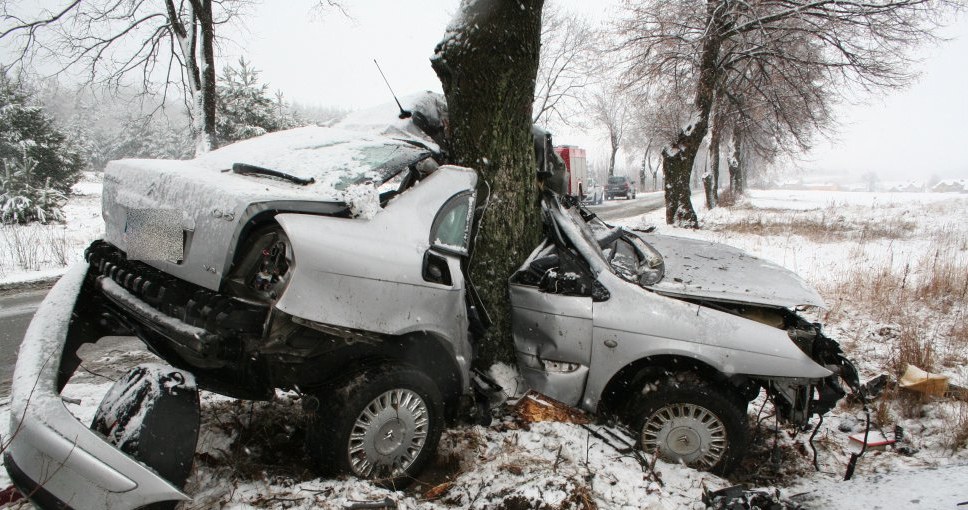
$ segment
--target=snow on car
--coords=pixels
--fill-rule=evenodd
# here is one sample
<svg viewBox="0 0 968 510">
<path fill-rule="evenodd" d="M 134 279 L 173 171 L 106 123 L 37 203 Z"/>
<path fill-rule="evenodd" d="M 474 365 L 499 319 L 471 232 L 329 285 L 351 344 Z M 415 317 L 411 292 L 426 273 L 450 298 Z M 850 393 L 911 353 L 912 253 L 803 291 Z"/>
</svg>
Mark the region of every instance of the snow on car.
<svg viewBox="0 0 968 510">
<path fill-rule="evenodd" d="M 105 235 L 86 250 L 87 264 L 73 268 L 51 292 L 24 338 L 14 378 L 10 444 L 3 461 L 15 484 L 38 505 L 125 508 L 184 499 L 182 474 L 191 463 L 198 427 L 197 387 L 239 398 L 268 399 L 279 389 L 298 392 L 312 418 L 305 424 L 307 452 L 323 473 L 346 473 L 392 485 L 410 481 L 435 454 L 442 428 L 474 407 L 473 336 L 481 306 L 464 271 L 473 229 L 477 176 L 472 169 L 444 165 L 441 134 L 444 105 L 439 95 L 423 94 L 405 100 L 413 113 L 409 120 L 398 119 L 395 110 L 361 111 L 332 128 L 310 127 L 275 133 L 227 146 L 191 161 L 126 160 L 110 163 L 104 178 L 103 209 Z M 611 228 L 572 200 L 548 188 L 541 202 L 547 238 L 510 279 L 518 365 L 531 386 L 565 403 L 627 421 L 639 437 L 640 446 L 689 465 L 725 473 L 743 454 L 747 401 L 765 387 L 787 421 L 803 425 L 812 414 L 825 412 L 844 394 L 836 376 L 857 380 L 836 344 L 795 312 L 799 305 L 819 305 L 819 296 L 794 275 L 722 246 L 693 244 Z M 136 336 L 173 367 L 138 367 L 112 389 L 90 429 L 66 411 L 59 393 L 80 362 L 75 354 L 80 345 L 113 335 Z M 167 457 L 122 439 L 149 436 L 175 422 L 180 427 Z M 537 129 L 536 148 L 551 151 L 550 135 Z M 545 183 L 563 183 L 544 166 Z M 179 410 L 168 413 L 148 413 L 155 407 Z"/>
</svg>

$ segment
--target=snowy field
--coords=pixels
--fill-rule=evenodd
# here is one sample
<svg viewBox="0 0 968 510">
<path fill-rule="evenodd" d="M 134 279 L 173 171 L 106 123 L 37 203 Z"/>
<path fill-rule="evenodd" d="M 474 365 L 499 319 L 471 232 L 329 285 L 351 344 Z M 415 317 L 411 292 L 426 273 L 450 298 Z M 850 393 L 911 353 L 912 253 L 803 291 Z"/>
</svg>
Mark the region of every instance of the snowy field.
<svg viewBox="0 0 968 510">
<path fill-rule="evenodd" d="M 66 266 L 73 262 L 83 260 L 83 251 L 93 239 L 103 232 L 104 224 L 101 218 L 100 198 L 101 194 L 101 174 L 85 173 L 73 189 L 73 195 L 64 208 L 67 224 L 60 224 L 17 226 L 0 225 L 0 287 L 54 278 L 64 273 Z"/>
<path fill-rule="evenodd" d="M 841 481 L 852 450 L 847 435 L 863 431 L 866 415 L 859 405 L 843 403 L 825 418 L 814 439 L 819 470 L 814 469 L 808 432 L 775 427 L 769 404 L 758 398 L 750 408 L 755 437 L 749 455 L 730 480 L 659 461 L 652 468 L 601 440 L 580 425 L 567 423 L 524 424 L 506 407 L 490 427 L 460 426 L 444 432 L 437 462 L 412 487 L 398 492 L 353 479 L 317 479 L 302 452 L 301 405 L 298 394 L 281 393 L 271 402 L 253 404 L 203 392 L 203 424 L 194 471 L 186 491 L 196 499 L 180 508 L 345 508 L 353 503 L 392 500 L 398 508 L 542 508 L 701 509 L 703 492 L 742 483 L 781 497 L 790 508 L 952 508 L 968 499 L 968 403 L 952 399 L 922 398 L 891 387 L 871 408 L 872 428 L 892 437 L 897 425 L 905 432 L 895 448 L 868 452 L 859 460 L 853 481 Z M 885 372 L 893 379 L 907 362 L 950 377 L 953 383 L 968 387 L 968 309 L 968 195 L 752 191 L 748 200 L 729 208 L 700 212 L 703 230 L 689 231 L 664 226 L 662 210 L 617 222 L 632 228 L 656 225 L 659 232 L 727 243 L 794 270 L 820 289 L 829 309 L 816 315 L 858 364 L 863 381 Z M 108 386 L 112 368 L 151 359 L 148 353 L 119 348 L 98 359 L 88 359 L 64 392 L 75 404 L 66 404 L 80 419 L 89 421 Z M 97 181 L 87 178 L 78 188 L 84 193 L 68 205 L 69 225 L 50 227 L 66 243 L 65 258 L 74 260 L 100 228 Z M 0 282 L 23 281 L 63 271 L 58 256 L 44 255 L 34 269 L 20 266 L 5 240 L 12 236 L 6 227 L 0 239 Z M 522 392 L 511 367 L 497 366 L 491 371 L 511 395 Z M 0 425 L 9 419 L 8 403 L 0 401 Z M 0 490 L 10 482 L 0 469 Z"/>
</svg>

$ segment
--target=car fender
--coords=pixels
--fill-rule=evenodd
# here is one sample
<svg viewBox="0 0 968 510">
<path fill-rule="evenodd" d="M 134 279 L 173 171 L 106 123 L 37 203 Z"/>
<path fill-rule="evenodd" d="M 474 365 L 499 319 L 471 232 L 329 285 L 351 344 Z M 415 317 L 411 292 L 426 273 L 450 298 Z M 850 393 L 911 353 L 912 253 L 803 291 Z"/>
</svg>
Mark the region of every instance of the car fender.
<svg viewBox="0 0 968 510">
<path fill-rule="evenodd" d="M 589 374 L 583 405 L 587 409 L 596 409 L 602 392 L 610 380 L 626 366 L 642 359 L 659 356 L 674 356 L 696 360 L 728 376 L 734 374 L 765 378 L 778 377 L 788 378 L 819 379 L 829 376 L 832 372 L 812 360 L 792 342 L 786 331 L 704 306 L 659 295 L 627 282 L 610 272 L 603 272 L 599 279 L 610 291 L 610 299 L 595 303 L 592 349 L 592 369 Z"/>
<path fill-rule="evenodd" d="M 422 271 L 424 259 L 432 249 L 430 238 L 431 226 L 438 211 L 452 196 L 475 188 L 476 176 L 473 170 L 444 166 L 395 199 L 371 219 L 355 219 L 299 214 L 280 214 L 276 218 L 288 237 L 293 251 L 293 267 L 290 283 L 275 305 L 281 312 L 313 322 L 388 335 L 404 335 L 416 332 L 427 332 L 446 339 L 455 345 L 456 355 L 469 357 L 470 349 L 467 340 L 468 321 L 464 297 L 465 288 L 458 255 L 434 252 L 446 260 L 452 283 L 448 285 L 425 281 Z"/>
</svg>

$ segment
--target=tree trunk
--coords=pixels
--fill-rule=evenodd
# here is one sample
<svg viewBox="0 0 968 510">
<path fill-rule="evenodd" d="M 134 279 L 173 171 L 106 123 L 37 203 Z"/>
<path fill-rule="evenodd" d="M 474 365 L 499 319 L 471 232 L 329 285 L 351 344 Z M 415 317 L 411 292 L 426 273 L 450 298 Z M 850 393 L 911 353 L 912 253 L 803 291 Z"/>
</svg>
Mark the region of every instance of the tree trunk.
<svg viewBox="0 0 968 510">
<path fill-rule="evenodd" d="M 739 132 L 734 132 L 732 142 L 732 153 L 729 159 L 728 164 L 730 180 L 730 188 L 734 195 L 741 195 L 745 193 L 745 179 L 742 171 L 740 151 L 740 145 L 741 141 Z"/>
<path fill-rule="evenodd" d="M 706 205 L 707 209 L 712 209 L 716 207 L 715 198 L 715 194 L 714 187 L 713 178 L 711 173 L 708 172 L 703 175 L 702 182 L 703 187 L 706 201 Z"/>
<path fill-rule="evenodd" d="M 722 33 L 723 13 L 719 6 L 719 0 L 707 0 L 707 17 L 710 21 L 709 33 L 703 39 L 695 99 L 693 104 L 694 112 L 689 124 L 682 127 L 673 142 L 663 150 L 663 170 L 665 181 L 666 223 L 689 228 L 698 228 L 698 219 L 691 201 L 690 179 L 694 163 L 703 139 L 708 131 L 710 113 L 713 105 L 715 86 L 720 74 L 718 60 L 722 41 L 718 34 Z"/>
<path fill-rule="evenodd" d="M 608 172 L 608 176 L 610 177 L 614 176 L 616 156 L 619 148 L 619 141 L 614 129 L 610 129 L 610 144 L 611 150 L 609 162 Z"/>
<path fill-rule="evenodd" d="M 663 172 L 665 187 L 666 223 L 670 224 L 693 228 L 698 228 L 698 219 L 691 203 L 690 195 L 691 191 L 690 180 L 694 158 L 685 158 L 663 152 Z"/>
<path fill-rule="evenodd" d="M 214 53 L 214 23 L 212 7 L 212 0 L 191 0 L 195 17 L 198 22 L 201 34 L 200 102 L 202 111 L 202 135 L 201 146 L 197 147 L 196 152 L 205 152 L 217 148 L 217 143 L 215 123 L 216 109 L 216 71 Z"/>
<path fill-rule="evenodd" d="M 445 38 L 436 48 L 431 64 L 441 81 L 448 105 L 450 146 L 454 163 L 477 169 L 481 178 L 478 190 L 479 200 L 488 202 L 478 223 L 470 273 L 494 324 L 477 346 L 475 363 L 484 367 L 497 360 L 513 361 L 513 345 L 511 337 L 508 278 L 540 240 L 541 229 L 531 117 L 540 43 L 542 0 L 479 0 L 475 2 L 464 1 Z"/>
<path fill-rule="evenodd" d="M 641 188 L 642 189 L 638 190 L 644 192 L 647 181 L 647 169 L 648 157 L 647 152 L 643 159 L 642 164 L 639 173 L 639 180 Z"/>
<path fill-rule="evenodd" d="M 721 108 L 717 107 L 712 114 L 712 128 L 710 133 L 709 156 L 709 167 L 710 182 L 706 187 L 706 203 L 708 210 L 717 207 L 718 203 L 719 174 L 721 137 L 724 126 L 724 116 L 720 113 Z"/>
</svg>

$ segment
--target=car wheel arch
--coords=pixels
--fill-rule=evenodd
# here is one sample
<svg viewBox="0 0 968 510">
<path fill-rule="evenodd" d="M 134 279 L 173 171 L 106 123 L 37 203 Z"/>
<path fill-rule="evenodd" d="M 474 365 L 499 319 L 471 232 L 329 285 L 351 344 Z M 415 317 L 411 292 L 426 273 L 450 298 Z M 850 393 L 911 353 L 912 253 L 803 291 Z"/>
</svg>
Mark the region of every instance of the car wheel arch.
<svg viewBox="0 0 968 510">
<path fill-rule="evenodd" d="M 349 361 L 341 366 L 339 373 L 318 381 L 316 385 L 326 386 L 341 381 L 345 374 L 384 364 L 394 364 L 411 367 L 427 375 L 437 387 L 442 397 L 446 417 L 450 419 L 456 410 L 465 385 L 461 375 L 462 371 L 455 358 L 454 350 L 449 341 L 431 332 L 418 332 L 397 336 L 387 336 L 361 341 L 353 341 L 348 345 L 338 348 L 341 352 L 337 357 Z M 312 335 L 324 335 L 307 327 L 303 327 L 303 334 Z"/>
<path fill-rule="evenodd" d="M 666 374 L 689 372 L 695 373 L 698 377 L 711 383 L 718 384 L 730 389 L 737 399 L 737 403 L 749 401 L 748 395 L 759 388 L 758 384 L 744 376 L 725 374 L 711 365 L 699 359 L 681 355 L 664 354 L 641 358 L 629 363 L 614 373 L 605 385 L 598 403 L 598 412 L 605 415 L 622 416 L 627 412 L 627 406 L 634 394 L 648 381 Z"/>
</svg>

